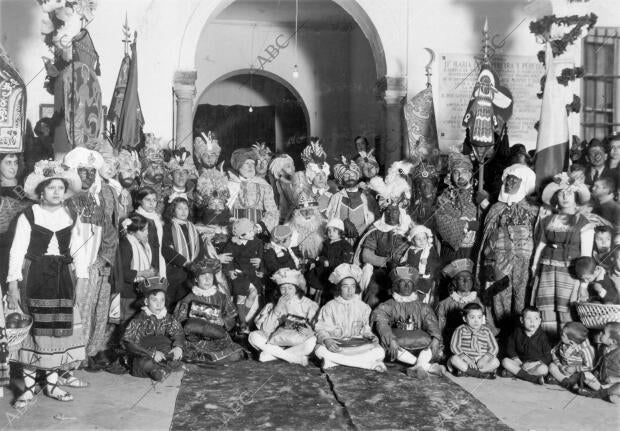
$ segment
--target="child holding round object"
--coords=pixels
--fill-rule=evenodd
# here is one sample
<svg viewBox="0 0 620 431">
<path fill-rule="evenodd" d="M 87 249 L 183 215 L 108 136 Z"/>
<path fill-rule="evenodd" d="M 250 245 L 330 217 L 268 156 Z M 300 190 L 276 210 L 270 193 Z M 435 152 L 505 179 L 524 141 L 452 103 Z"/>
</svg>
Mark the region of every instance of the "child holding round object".
<svg viewBox="0 0 620 431">
<path fill-rule="evenodd" d="M 322 360 L 322 368 L 327 369 L 338 365 L 342 365 L 385 372 L 387 368 L 383 362 L 385 353 L 378 342 L 378 338 L 373 334 L 369 324 L 371 308 L 358 297 L 361 292 L 360 284 L 362 273 L 360 266 L 343 263 L 336 267 L 330 276 L 329 281 L 338 287 L 340 294 L 325 305 L 320 310 L 315 328 L 317 332 L 317 347 L 315 351 L 316 356 Z"/>
<path fill-rule="evenodd" d="M 186 338 L 184 354 L 184 360 L 190 362 L 230 362 L 243 359 L 244 355 L 242 348 L 233 342 L 228 332 L 234 328 L 236 321 L 237 311 L 230 297 L 219 290 L 215 276 L 221 269 L 220 261 L 213 259 L 204 259 L 193 264 L 191 268 L 194 277 L 192 291 L 177 304 L 174 314 L 175 319 L 183 325 Z"/>
<path fill-rule="evenodd" d="M 522 325 L 516 328 L 512 334 L 508 337 L 506 348 L 506 356 L 502 361 L 502 365 L 504 369 L 502 376 L 506 377 L 513 375 L 519 379 L 542 385 L 544 382 L 544 378 L 548 373 L 548 367 L 552 360 L 551 351 L 551 347 L 547 337 L 541 326 L 542 319 L 540 311 L 534 307 L 527 306 L 523 309 L 520 320 Z"/>
<path fill-rule="evenodd" d="M 431 364 L 431 360 L 440 356 L 442 339 L 436 315 L 430 306 L 421 302 L 415 290 L 415 286 L 419 276 L 414 268 L 408 267 L 398 267 L 393 269 L 390 275 L 392 282 L 392 298 L 382 303 L 374 309 L 371 315 L 371 322 L 374 324 L 382 345 L 392 359 L 411 366 L 406 370 L 408 375 L 420 380 L 426 379 L 429 373 L 437 375 L 444 375 L 445 367 L 436 363 Z"/>
<path fill-rule="evenodd" d="M 131 374 L 136 377 L 149 377 L 155 381 L 161 381 L 167 376 L 169 372 L 179 367 L 185 343 L 183 327 L 172 315 L 167 312 L 165 303 L 167 284 L 166 279 L 153 278 L 145 280 L 142 284 L 142 289 L 146 304 L 140 313 L 129 322 L 123 337 L 123 341 L 130 356 L 131 368 Z"/>
<path fill-rule="evenodd" d="M 251 332 L 248 339 L 251 345 L 261 352 L 259 360 L 263 362 L 279 359 L 305 366 L 308 364 L 308 357 L 312 352 L 316 344 L 316 338 L 312 327 L 312 323 L 318 310 L 318 306 L 315 302 L 304 296 L 306 292 L 306 282 L 301 272 L 287 268 L 282 268 L 273 275 L 272 279 L 278 286 L 282 295 L 274 306 L 270 303 L 265 306 L 255 321 L 258 330 Z"/>
<path fill-rule="evenodd" d="M 495 371 L 500 365 L 497 355 L 499 350 L 497 342 L 491 330 L 485 326 L 485 319 L 483 309 L 478 303 L 469 303 L 463 309 L 463 318 L 464 324 L 458 327 L 452 336 L 450 347 L 453 354 L 448 361 L 448 368 L 452 368 L 456 376 L 467 376 L 495 379 Z"/>
<path fill-rule="evenodd" d="M 558 383 L 562 387 L 572 390 L 574 385 L 578 383 L 581 372 L 590 371 L 593 369 L 595 353 L 593 348 L 588 339 L 588 329 L 582 324 L 578 322 L 568 322 L 564 326 L 561 332 L 561 340 L 551 351 L 551 355 L 554 361 L 549 364 L 549 373 Z"/>
</svg>

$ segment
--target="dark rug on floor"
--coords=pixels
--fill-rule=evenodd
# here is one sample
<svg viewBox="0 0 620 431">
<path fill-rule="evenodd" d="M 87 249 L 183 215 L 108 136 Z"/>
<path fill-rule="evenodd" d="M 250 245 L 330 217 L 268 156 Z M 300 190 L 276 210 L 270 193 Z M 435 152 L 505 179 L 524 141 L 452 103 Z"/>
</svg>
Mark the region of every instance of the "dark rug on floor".
<svg viewBox="0 0 620 431">
<path fill-rule="evenodd" d="M 371 371 L 340 367 L 330 369 L 326 375 L 313 365 L 304 368 L 279 361 L 266 363 L 245 361 L 238 363 L 205 368 L 190 366 L 184 377 L 178 395 L 170 430 L 251 430 L 255 429 L 300 430 L 356 429 L 369 430 L 405 429 L 422 431 L 431 430 L 511 430 L 477 399 L 447 378 L 430 376 L 428 380 L 420 382 L 407 377 L 399 366 L 391 366 L 384 375 Z"/>
<path fill-rule="evenodd" d="M 476 398 L 446 377 L 429 376 L 427 380 L 419 381 L 409 377 L 404 372 L 404 368 L 392 364 L 388 369 L 388 373 L 380 374 L 372 371 L 358 370 L 346 367 L 338 367 L 328 370 L 329 380 L 337 397 L 344 405 L 356 429 L 369 430 L 404 429 L 420 431 L 453 430 L 512 430 L 504 424 Z M 479 391 L 483 390 L 484 381 L 480 380 Z"/>
<path fill-rule="evenodd" d="M 285 363 L 281 361 L 265 363 L 256 362 L 252 360 L 206 368 L 191 366 L 183 378 L 177 399 L 170 430 L 253 430 L 258 429 L 295 430 L 317 430 L 352 429 L 349 419 L 343 407 L 335 399 L 325 375 L 315 366 L 302 367 Z"/>
</svg>

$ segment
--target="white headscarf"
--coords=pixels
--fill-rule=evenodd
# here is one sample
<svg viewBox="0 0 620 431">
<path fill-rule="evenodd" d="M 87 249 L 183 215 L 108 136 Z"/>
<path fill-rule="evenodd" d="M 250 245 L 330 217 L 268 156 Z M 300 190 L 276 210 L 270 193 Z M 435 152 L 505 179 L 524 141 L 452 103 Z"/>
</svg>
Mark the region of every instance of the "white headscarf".
<svg viewBox="0 0 620 431">
<path fill-rule="evenodd" d="M 507 176 L 512 175 L 522 180 L 519 188 L 515 194 L 509 194 L 505 193 L 503 184 L 497 201 L 511 205 L 520 202 L 528 195 L 534 191 L 536 179 L 536 175 L 534 171 L 525 165 L 516 163 L 505 169 L 502 175 L 502 182 L 504 182 Z"/>
</svg>

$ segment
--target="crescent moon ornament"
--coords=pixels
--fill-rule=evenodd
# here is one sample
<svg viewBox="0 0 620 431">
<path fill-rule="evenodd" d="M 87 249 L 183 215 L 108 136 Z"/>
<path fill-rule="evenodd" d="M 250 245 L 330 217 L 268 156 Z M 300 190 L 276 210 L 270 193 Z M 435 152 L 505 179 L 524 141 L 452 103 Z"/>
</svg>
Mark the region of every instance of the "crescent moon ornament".
<svg viewBox="0 0 620 431">
<path fill-rule="evenodd" d="M 425 68 L 427 80 L 427 86 L 428 88 L 431 84 L 430 79 L 431 81 L 432 71 L 432 64 L 434 63 L 436 56 L 435 51 L 427 47 L 423 48 L 429 53 L 431 57 Z"/>
</svg>

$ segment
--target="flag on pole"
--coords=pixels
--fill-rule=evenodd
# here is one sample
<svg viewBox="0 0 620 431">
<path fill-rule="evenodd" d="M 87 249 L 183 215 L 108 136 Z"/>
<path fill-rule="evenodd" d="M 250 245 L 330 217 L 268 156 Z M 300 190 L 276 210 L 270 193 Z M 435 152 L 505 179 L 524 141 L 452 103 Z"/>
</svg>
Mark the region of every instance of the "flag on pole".
<svg viewBox="0 0 620 431">
<path fill-rule="evenodd" d="M 407 127 L 409 147 L 409 158 L 419 161 L 434 162 L 439 155 L 439 151 L 435 116 L 433 98 L 432 86 L 429 84 L 426 88 L 418 93 L 413 97 L 406 104 L 403 109 Z"/>
<path fill-rule="evenodd" d="M 546 75 L 538 130 L 535 167 L 537 187 L 545 184 L 556 174 L 563 172 L 568 168 L 569 132 L 568 116 L 566 106 L 572 102 L 573 94 L 569 87 L 561 85 L 555 77 L 561 74 L 563 68 L 574 67 L 574 63 L 564 56 L 554 58 L 550 43 L 547 41 L 545 53 Z"/>
<path fill-rule="evenodd" d="M 118 119 L 116 133 L 114 139 L 115 148 L 120 148 L 123 146 L 134 148 L 138 145 L 140 138 L 140 131 L 144 123 L 144 119 L 141 110 L 138 93 L 138 80 L 137 57 L 136 43 L 137 33 L 135 33 L 133 42 L 131 44 L 131 54 L 130 64 L 127 73 L 126 87 L 122 101 L 122 107 Z M 119 74 L 119 81 L 123 72 L 122 65 Z M 116 94 L 116 89 L 113 100 Z"/>
</svg>

